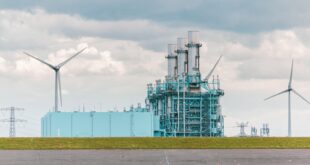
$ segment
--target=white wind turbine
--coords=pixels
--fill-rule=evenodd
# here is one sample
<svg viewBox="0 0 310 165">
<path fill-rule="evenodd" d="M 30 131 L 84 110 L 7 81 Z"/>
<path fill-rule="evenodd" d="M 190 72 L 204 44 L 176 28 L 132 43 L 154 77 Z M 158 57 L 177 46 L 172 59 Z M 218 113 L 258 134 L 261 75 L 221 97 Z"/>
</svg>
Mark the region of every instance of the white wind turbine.
<svg viewBox="0 0 310 165">
<path fill-rule="evenodd" d="M 223 56 L 224 55 L 220 55 L 220 56 L 213 67 L 205 78 L 204 81 L 208 82 L 209 79 L 213 73 L 220 61 Z"/>
<path fill-rule="evenodd" d="M 27 55 L 30 57 L 35 59 L 51 68 L 51 69 L 55 71 L 55 102 L 54 109 L 55 107 L 55 112 L 57 112 L 59 111 L 58 104 L 58 96 L 60 96 L 60 102 L 62 107 L 62 92 L 61 87 L 60 72 L 59 74 L 61 67 L 62 67 L 71 60 L 84 51 L 87 47 L 84 48 L 76 53 L 72 56 L 66 60 L 61 63 L 57 65 L 53 65 L 46 62 L 26 52 L 23 53 Z"/>
<path fill-rule="evenodd" d="M 285 90 L 269 97 L 264 100 L 269 100 L 269 99 L 282 94 L 287 92 L 288 94 L 288 137 L 291 137 L 291 132 L 292 134 L 291 127 L 291 92 L 292 92 L 308 103 L 310 104 L 310 102 L 306 99 L 294 89 L 292 87 L 293 68 L 294 61 L 292 59 L 291 70 L 290 77 L 288 85 L 288 89 Z"/>
</svg>

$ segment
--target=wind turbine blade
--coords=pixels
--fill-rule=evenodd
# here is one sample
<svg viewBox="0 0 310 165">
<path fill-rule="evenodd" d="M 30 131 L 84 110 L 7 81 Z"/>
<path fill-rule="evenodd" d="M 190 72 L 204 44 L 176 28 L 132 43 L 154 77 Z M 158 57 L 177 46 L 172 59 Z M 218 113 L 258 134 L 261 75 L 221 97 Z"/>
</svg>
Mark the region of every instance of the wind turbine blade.
<svg viewBox="0 0 310 165">
<path fill-rule="evenodd" d="M 52 65 L 40 59 L 39 58 L 32 55 L 26 52 L 23 52 L 24 54 L 42 63 L 50 67 L 50 68 L 55 69 L 55 66 Z"/>
<path fill-rule="evenodd" d="M 63 66 L 71 60 L 84 51 L 87 47 L 83 48 L 83 49 L 79 51 L 75 54 L 63 62 L 58 65 L 59 68 Z"/>
<path fill-rule="evenodd" d="M 281 94 L 288 92 L 290 90 L 286 89 L 288 90 L 285 90 L 276 94 L 269 97 L 263 100 L 265 100 L 265 101 L 270 99 Z"/>
<path fill-rule="evenodd" d="M 60 73 L 58 75 L 58 80 L 59 90 L 60 102 L 61 108 L 62 106 L 62 90 L 61 86 Z"/>
<path fill-rule="evenodd" d="M 310 102 L 306 99 L 300 94 L 296 91 L 294 89 L 292 90 L 293 92 L 294 93 L 298 96 L 309 104 L 310 104 Z"/>
<path fill-rule="evenodd" d="M 289 85 L 291 88 L 293 74 L 293 70 L 294 60 L 292 60 L 291 69 L 290 77 L 289 81 Z"/>
<path fill-rule="evenodd" d="M 207 81 L 208 81 L 208 80 L 213 73 L 215 69 L 220 61 L 223 55 L 221 55 L 211 70 L 207 76 L 206 76 L 204 80 Z"/>
</svg>

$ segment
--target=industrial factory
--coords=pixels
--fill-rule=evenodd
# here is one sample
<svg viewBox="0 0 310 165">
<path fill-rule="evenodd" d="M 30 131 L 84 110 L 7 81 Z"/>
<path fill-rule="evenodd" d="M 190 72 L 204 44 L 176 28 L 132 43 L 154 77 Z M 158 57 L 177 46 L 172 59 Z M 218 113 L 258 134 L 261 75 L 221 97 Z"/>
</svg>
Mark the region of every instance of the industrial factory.
<svg viewBox="0 0 310 165">
<path fill-rule="evenodd" d="M 224 91 L 220 87 L 220 80 L 217 76 L 210 79 L 215 69 L 221 58 L 220 57 L 209 73 L 203 79 L 200 70 L 200 48 L 202 45 L 199 39 L 199 31 L 188 31 L 188 38 L 177 38 L 177 44 L 168 44 L 167 63 L 167 75 L 164 80 L 156 80 L 154 85 L 151 83 L 147 85 L 147 95 L 145 101 L 145 107 L 139 106 L 123 112 L 63 112 L 57 111 L 48 113 L 41 119 L 41 135 L 44 137 L 138 137 L 172 137 L 185 136 L 208 137 L 219 137 L 224 136 L 224 120 L 220 104 L 220 97 L 224 95 Z M 55 107 L 58 106 L 57 100 Z"/>
</svg>

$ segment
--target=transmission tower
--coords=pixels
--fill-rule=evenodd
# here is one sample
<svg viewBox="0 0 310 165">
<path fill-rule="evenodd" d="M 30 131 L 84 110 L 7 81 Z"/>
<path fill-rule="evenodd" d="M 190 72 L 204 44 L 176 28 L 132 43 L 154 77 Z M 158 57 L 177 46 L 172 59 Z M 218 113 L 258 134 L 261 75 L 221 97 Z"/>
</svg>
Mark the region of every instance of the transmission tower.
<svg viewBox="0 0 310 165">
<path fill-rule="evenodd" d="M 247 128 L 249 123 L 247 121 L 246 123 L 242 122 L 241 123 L 237 123 L 237 127 L 240 127 L 240 131 L 239 136 L 243 137 L 246 136 L 245 130 L 246 126 Z"/>
<path fill-rule="evenodd" d="M 0 120 L 0 122 L 8 122 L 9 124 L 9 137 L 15 137 L 16 135 L 16 130 L 15 125 L 16 127 L 16 122 L 26 122 L 26 120 L 20 119 L 16 119 L 15 116 L 15 111 L 21 111 L 25 110 L 23 108 L 9 107 L 7 108 L 1 108 L 0 111 L 9 111 L 10 113 L 10 118 L 8 119 L 4 119 Z"/>
<path fill-rule="evenodd" d="M 251 128 L 251 135 L 252 137 L 256 137 L 257 135 L 257 128 L 253 126 Z"/>
<path fill-rule="evenodd" d="M 269 137 L 270 131 L 269 124 L 267 123 L 263 123 L 263 126 L 260 130 L 260 136 L 265 137 Z"/>
</svg>

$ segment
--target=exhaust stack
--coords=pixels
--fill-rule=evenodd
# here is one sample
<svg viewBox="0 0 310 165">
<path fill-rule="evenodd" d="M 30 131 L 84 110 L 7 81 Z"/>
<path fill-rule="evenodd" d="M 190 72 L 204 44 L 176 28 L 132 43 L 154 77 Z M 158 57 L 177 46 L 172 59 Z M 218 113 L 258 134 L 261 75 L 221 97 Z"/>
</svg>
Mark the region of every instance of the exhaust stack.
<svg viewBox="0 0 310 165">
<path fill-rule="evenodd" d="M 176 48 L 176 44 L 168 44 L 168 54 L 167 58 L 168 62 L 168 73 L 167 78 L 168 80 L 172 80 L 176 77 L 177 59 Z"/>
<path fill-rule="evenodd" d="M 183 74 L 185 75 L 187 72 L 187 53 L 186 42 L 187 44 L 186 38 L 177 38 L 177 62 L 178 64 L 177 69 L 177 73 L 180 78 Z"/>
<path fill-rule="evenodd" d="M 201 44 L 199 40 L 199 32 L 197 31 L 188 31 L 188 44 L 186 44 L 186 46 L 188 49 L 188 75 L 192 76 L 195 75 L 200 72 L 199 69 L 200 69 L 199 59 L 200 55 L 199 53 L 199 49 L 201 46 Z"/>
</svg>

